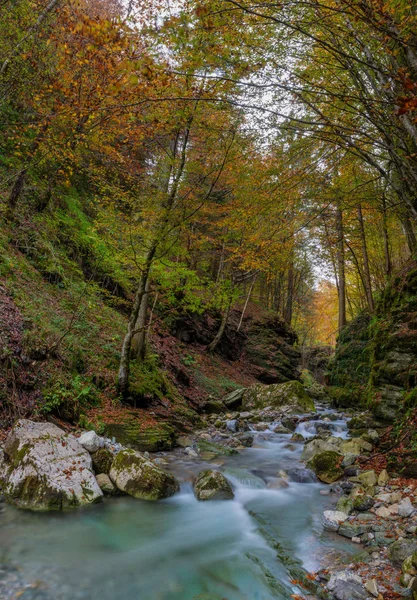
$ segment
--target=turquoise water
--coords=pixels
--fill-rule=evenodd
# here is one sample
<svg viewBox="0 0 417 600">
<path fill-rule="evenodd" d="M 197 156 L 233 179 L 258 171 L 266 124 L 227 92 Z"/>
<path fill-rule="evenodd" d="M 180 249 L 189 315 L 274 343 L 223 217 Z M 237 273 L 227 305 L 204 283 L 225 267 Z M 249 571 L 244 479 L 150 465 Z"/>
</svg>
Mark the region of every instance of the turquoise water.
<svg viewBox="0 0 417 600">
<path fill-rule="evenodd" d="M 322 484 L 289 483 L 288 487 L 283 487 L 280 471 L 300 466 L 301 445 L 288 446 L 290 436 L 266 432 L 256 434 L 254 447 L 243 451 L 240 455 L 214 461 L 214 466 L 223 470 L 235 486 L 235 501 L 196 502 L 189 481 L 192 474 L 207 467 L 207 462 L 189 459 L 180 453 L 165 456 L 169 467 L 183 482 L 180 493 L 165 501 L 149 503 L 127 498 L 107 499 L 99 505 L 65 514 L 36 514 L 7 507 L 0 515 L 0 598 L 14 598 L 17 590 L 23 591 L 22 599 L 97 600 L 193 600 L 200 595 L 203 600 L 252 600 L 289 599 L 292 593 L 301 593 L 293 584 L 281 555 L 299 560 L 307 570 L 316 570 L 330 553 L 350 551 L 352 546 L 321 530 L 321 514 L 332 498 L 320 495 Z M 279 556 L 271 544 L 271 538 L 280 544 Z"/>
</svg>

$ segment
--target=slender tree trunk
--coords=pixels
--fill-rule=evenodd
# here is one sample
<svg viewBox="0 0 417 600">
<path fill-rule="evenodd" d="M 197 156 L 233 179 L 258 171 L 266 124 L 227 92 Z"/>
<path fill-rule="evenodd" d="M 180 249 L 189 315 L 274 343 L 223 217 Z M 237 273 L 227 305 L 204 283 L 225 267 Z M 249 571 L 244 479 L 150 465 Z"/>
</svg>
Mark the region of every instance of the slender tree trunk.
<svg viewBox="0 0 417 600">
<path fill-rule="evenodd" d="M 232 298 L 230 298 L 227 305 L 226 309 L 223 314 L 221 324 L 219 329 L 216 335 L 210 344 L 206 347 L 207 352 L 213 353 L 222 339 L 227 323 L 229 315 L 231 310 L 232 302 Z"/>
<path fill-rule="evenodd" d="M 155 240 L 148 252 L 137 290 L 135 296 L 132 311 L 128 323 L 127 331 L 123 343 L 121 353 L 117 383 L 117 391 L 124 397 L 128 396 L 129 390 L 130 363 L 132 350 L 132 341 L 134 337 L 138 318 L 143 299 L 145 294 L 150 271 L 157 247 L 157 240 Z"/>
<path fill-rule="evenodd" d="M 294 280 L 294 270 L 293 263 L 292 261 L 288 269 L 287 288 L 286 303 L 284 313 L 284 319 L 287 324 L 291 325 L 292 320 L 293 308 Z"/>
<path fill-rule="evenodd" d="M 344 241 L 343 218 L 343 213 L 341 208 L 337 205 L 336 216 L 336 227 L 338 239 L 337 240 L 337 254 L 338 276 L 338 284 L 339 313 L 338 326 L 339 332 L 343 329 L 346 324 L 346 290 L 345 267 L 345 252 Z"/>
<path fill-rule="evenodd" d="M 250 286 L 249 291 L 246 298 L 244 306 L 242 311 L 237 329 L 237 331 L 241 331 L 240 330 L 247 307 L 248 304 L 256 281 L 256 277 L 255 277 L 252 282 Z"/>
<path fill-rule="evenodd" d="M 369 263 L 368 251 L 367 247 L 365 230 L 362 209 L 361 205 L 359 203 L 358 210 L 358 219 L 360 227 L 360 231 L 362 244 L 363 261 L 364 269 L 364 281 L 367 300 L 368 306 L 371 313 L 374 311 L 374 306 L 372 290 L 372 286 Z"/>
<path fill-rule="evenodd" d="M 141 303 L 135 327 L 135 333 L 132 340 L 131 356 L 144 360 L 146 353 L 146 329 L 148 310 L 150 290 L 150 279 L 148 276 L 145 286 L 145 291 Z"/>
<path fill-rule="evenodd" d="M 417 243 L 416 234 L 413 225 L 413 223 L 407 214 L 402 217 L 402 222 L 406 236 L 408 247 L 412 256 L 417 252 Z"/>
<path fill-rule="evenodd" d="M 385 272 L 388 279 L 392 272 L 392 267 L 390 249 L 389 236 L 387 218 L 387 211 L 385 194 L 383 194 L 382 199 L 382 221 L 383 233 L 384 245 L 385 267 Z"/>
</svg>

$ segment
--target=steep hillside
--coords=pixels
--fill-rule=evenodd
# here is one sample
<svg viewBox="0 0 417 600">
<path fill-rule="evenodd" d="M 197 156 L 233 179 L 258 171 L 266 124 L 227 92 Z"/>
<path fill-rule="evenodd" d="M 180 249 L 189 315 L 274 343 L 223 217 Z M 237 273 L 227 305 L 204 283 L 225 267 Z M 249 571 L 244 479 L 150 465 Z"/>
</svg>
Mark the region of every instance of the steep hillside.
<svg viewBox="0 0 417 600">
<path fill-rule="evenodd" d="M 369 408 L 372 412 L 376 425 L 388 427 L 388 435 L 384 449 L 390 453 L 390 463 L 405 474 L 416 473 L 415 467 L 417 456 L 415 449 L 417 440 L 415 424 L 417 411 L 417 268 L 413 262 L 393 280 L 379 298 L 373 315 L 361 314 L 346 327 L 339 337 L 335 355 L 330 365 L 328 378 L 335 401 L 338 405 Z"/>
<path fill-rule="evenodd" d="M 220 325 L 221 315 L 213 311 L 200 314 L 182 311 L 165 298 L 155 304 L 146 360 L 132 363 L 132 396 L 124 403 L 116 396 L 115 387 L 121 345 L 126 326 L 133 290 L 133 280 L 115 251 L 94 229 L 85 205 L 74 192 L 59 199 L 59 208 L 38 207 L 35 211 L 24 206 L 21 213 L 1 228 L 0 267 L 2 282 L 0 289 L 1 389 L 1 425 L 6 429 L 19 416 L 57 419 L 71 425 L 90 426 L 113 435 L 141 438 L 143 448 L 156 449 L 172 446 L 177 431 L 188 427 L 199 420 L 198 413 L 209 396 L 217 398 L 238 387 L 257 381 L 272 383 L 298 378 L 300 355 L 293 347 L 297 337 L 277 316 L 249 303 L 240 328 L 241 307 L 232 311 L 222 340 L 214 354 L 206 353 L 206 346 L 213 339 Z"/>
</svg>

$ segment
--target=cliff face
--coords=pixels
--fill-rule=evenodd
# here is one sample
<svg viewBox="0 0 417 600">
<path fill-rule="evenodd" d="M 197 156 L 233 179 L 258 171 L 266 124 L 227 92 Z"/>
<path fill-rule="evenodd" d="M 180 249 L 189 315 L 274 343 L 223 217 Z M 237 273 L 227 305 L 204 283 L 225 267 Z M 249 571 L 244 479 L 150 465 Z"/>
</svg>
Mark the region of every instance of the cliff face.
<svg viewBox="0 0 417 600">
<path fill-rule="evenodd" d="M 366 404 L 372 409 L 374 416 L 382 422 L 391 423 L 401 417 L 408 408 L 413 408 L 417 396 L 417 269 L 414 265 L 390 284 L 378 300 L 374 316 L 362 314 L 349 324 L 339 337 L 335 356 L 329 368 L 329 383 L 334 387 L 334 396 L 339 404 L 345 405 Z"/>
</svg>

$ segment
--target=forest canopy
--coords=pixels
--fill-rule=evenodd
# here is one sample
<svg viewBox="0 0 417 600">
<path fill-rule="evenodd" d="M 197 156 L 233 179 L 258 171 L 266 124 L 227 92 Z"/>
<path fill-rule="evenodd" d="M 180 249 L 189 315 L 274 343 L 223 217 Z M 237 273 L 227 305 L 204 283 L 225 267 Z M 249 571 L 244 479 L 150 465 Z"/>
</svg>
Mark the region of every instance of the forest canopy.
<svg viewBox="0 0 417 600">
<path fill-rule="evenodd" d="M 154 303 L 199 312 L 212 309 L 222 312 L 220 330 L 207 349 L 214 352 L 233 306 L 243 311 L 250 300 L 277 314 L 297 332 L 301 344 L 334 344 L 337 333 L 363 309 L 373 313 L 376 297 L 416 251 L 417 187 L 417 7 L 399 0 L 283 0 L 279 2 L 256 2 L 249 0 L 133 0 L 121 3 L 111 0 L 2 0 L 0 7 L 0 190 L 3 216 L 8 223 L 27 223 L 28 214 L 69 220 L 82 213 L 78 227 L 89 247 L 84 252 L 81 237 L 75 246 L 86 276 L 124 299 L 128 323 L 121 351 L 117 388 L 124 394 L 128 388 L 131 358 L 144 356 L 146 326 Z M 54 266 L 55 257 L 44 250 L 44 269 L 59 283 L 63 276 Z M 36 240 L 24 243 L 29 254 Z"/>
</svg>

